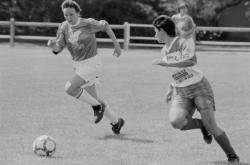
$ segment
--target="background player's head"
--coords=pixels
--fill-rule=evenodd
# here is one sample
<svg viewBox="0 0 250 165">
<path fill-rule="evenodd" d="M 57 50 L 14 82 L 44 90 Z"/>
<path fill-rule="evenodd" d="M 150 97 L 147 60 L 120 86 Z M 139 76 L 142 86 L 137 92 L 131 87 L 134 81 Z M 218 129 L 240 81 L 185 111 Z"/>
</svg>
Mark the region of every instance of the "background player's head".
<svg viewBox="0 0 250 165">
<path fill-rule="evenodd" d="M 73 25 L 77 22 L 78 18 L 80 15 L 81 10 L 80 5 L 76 2 L 72 0 L 66 0 L 61 4 L 61 8 L 63 12 L 64 16 L 64 17 L 69 24 Z"/>
<path fill-rule="evenodd" d="M 178 11 L 181 15 L 185 15 L 188 14 L 188 4 L 184 2 L 181 2 L 178 6 Z"/>
<path fill-rule="evenodd" d="M 160 15 L 162 16 L 159 16 L 154 20 L 152 24 L 153 24 L 155 32 L 155 36 L 157 39 L 159 43 L 165 43 L 168 38 L 170 37 L 174 37 L 176 36 L 175 25 L 175 24 L 171 18 L 165 15 Z"/>
</svg>

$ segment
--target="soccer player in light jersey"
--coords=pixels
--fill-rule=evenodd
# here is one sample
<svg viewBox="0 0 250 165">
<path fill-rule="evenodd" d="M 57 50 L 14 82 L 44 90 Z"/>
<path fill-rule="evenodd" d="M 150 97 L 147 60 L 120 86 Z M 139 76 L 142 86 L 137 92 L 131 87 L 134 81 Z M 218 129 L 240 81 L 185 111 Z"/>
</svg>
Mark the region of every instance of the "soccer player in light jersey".
<svg viewBox="0 0 250 165">
<path fill-rule="evenodd" d="M 177 35 L 178 35 L 185 38 L 193 37 L 195 40 L 195 30 L 196 26 L 191 16 L 188 15 L 188 6 L 185 2 L 179 4 L 178 9 L 179 13 L 176 14 L 171 17 L 174 22 L 176 26 L 176 31 Z"/>
<path fill-rule="evenodd" d="M 112 130 L 114 134 L 120 134 L 121 129 L 124 124 L 124 120 L 116 115 L 109 107 L 105 102 L 101 100 L 97 94 L 96 88 L 96 84 L 97 80 L 100 76 L 101 68 L 101 63 L 100 58 L 97 52 L 97 45 L 96 40 L 95 33 L 101 31 L 106 32 L 113 42 L 115 48 L 113 56 L 119 57 L 121 53 L 121 49 L 119 44 L 113 32 L 108 23 L 104 20 L 98 21 L 94 19 L 90 18 L 86 19 L 80 17 L 81 8 L 80 8 L 79 4 L 72 0 L 65 0 L 61 6 L 62 11 L 64 15 L 65 21 L 61 23 L 58 29 L 56 39 L 48 41 L 48 46 L 52 48 L 53 53 L 56 54 L 60 53 L 65 47 L 67 47 L 72 57 L 73 62 L 74 74 L 70 80 L 66 83 L 65 88 L 66 93 L 80 100 L 89 104 L 93 108 L 95 120 L 95 124 L 101 121 L 104 114 L 110 121 L 112 126 Z"/>
<path fill-rule="evenodd" d="M 213 91 L 208 81 L 196 65 L 197 63 L 195 52 L 195 45 L 192 37 L 187 39 L 180 37 L 176 37 L 175 26 L 174 21 L 169 17 L 164 15 L 158 17 L 152 22 L 155 30 L 155 36 L 159 43 L 164 43 L 161 53 L 162 58 L 153 60 L 152 65 L 159 65 L 167 68 L 171 73 L 171 77 L 172 81 L 167 94 L 167 103 L 172 99 L 171 107 L 169 113 L 169 118 L 171 123 L 174 128 L 182 130 L 201 129 L 203 134 L 204 139 L 209 145 L 212 141 L 212 136 L 208 134 L 208 130 L 226 154 L 229 162 L 239 162 L 239 158 L 232 147 L 226 134 L 217 124 L 215 118 L 215 107 Z M 194 113 L 195 109 L 197 109 L 201 115 L 202 119 L 194 118 L 192 117 Z"/>
</svg>

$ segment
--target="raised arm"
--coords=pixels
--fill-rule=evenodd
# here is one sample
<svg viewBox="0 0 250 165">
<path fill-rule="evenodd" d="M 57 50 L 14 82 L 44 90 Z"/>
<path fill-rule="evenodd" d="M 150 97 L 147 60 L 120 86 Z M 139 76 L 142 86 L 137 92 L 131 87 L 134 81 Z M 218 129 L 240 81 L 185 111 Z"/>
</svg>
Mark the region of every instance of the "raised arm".
<svg viewBox="0 0 250 165">
<path fill-rule="evenodd" d="M 195 53 L 195 47 L 194 42 L 192 38 L 191 38 L 187 40 L 183 39 L 183 43 L 181 44 L 180 51 L 173 52 L 168 54 L 161 59 L 158 59 L 154 60 L 152 64 L 154 65 L 158 65 L 168 67 L 178 67 L 180 68 L 193 66 L 197 64 L 197 59 Z"/>
<path fill-rule="evenodd" d="M 168 57 L 165 57 L 161 59 L 156 59 L 151 63 L 154 65 L 158 65 L 166 67 L 176 67 L 180 68 L 189 67 L 193 66 L 197 64 L 197 60 L 195 54 L 194 56 L 190 58 L 186 56 L 185 58 L 185 54 L 181 54 L 181 52 L 177 51 L 179 52 L 171 53 L 170 56 L 172 53 L 172 57 L 176 59 L 170 60 L 166 58 Z M 180 57 L 178 60 L 178 56 L 182 56 L 184 57 L 180 59 Z"/>
</svg>

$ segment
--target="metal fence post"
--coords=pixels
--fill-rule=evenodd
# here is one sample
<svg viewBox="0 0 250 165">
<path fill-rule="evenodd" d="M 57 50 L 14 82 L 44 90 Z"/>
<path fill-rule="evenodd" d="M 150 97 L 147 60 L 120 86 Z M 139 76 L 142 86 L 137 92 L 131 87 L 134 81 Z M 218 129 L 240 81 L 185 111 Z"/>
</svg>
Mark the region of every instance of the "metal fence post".
<svg viewBox="0 0 250 165">
<path fill-rule="evenodd" d="M 130 26 L 128 22 L 124 22 L 124 50 L 128 50 L 129 49 L 130 39 Z"/>
<path fill-rule="evenodd" d="M 10 20 L 10 46 L 13 47 L 15 46 L 14 40 L 15 36 L 15 20 L 16 19 L 12 18 Z"/>
</svg>

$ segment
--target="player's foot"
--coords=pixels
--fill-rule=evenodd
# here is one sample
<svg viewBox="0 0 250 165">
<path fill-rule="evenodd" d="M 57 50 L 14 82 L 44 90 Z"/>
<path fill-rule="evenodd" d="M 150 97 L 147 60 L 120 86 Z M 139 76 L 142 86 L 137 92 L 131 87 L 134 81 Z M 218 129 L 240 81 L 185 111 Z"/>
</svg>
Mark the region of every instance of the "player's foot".
<svg viewBox="0 0 250 165">
<path fill-rule="evenodd" d="M 112 130 L 114 134 L 120 134 L 120 131 L 123 126 L 125 123 L 124 119 L 120 118 L 119 118 L 118 122 L 116 124 L 112 124 L 111 122 L 112 128 Z"/>
<path fill-rule="evenodd" d="M 201 133 L 202 131 L 204 141 L 208 144 L 211 144 L 212 143 L 212 139 L 213 139 L 211 134 L 209 133 L 205 127 L 202 127 L 201 129 Z"/>
<path fill-rule="evenodd" d="M 228 162 L 233 163 L 239 163 L 240 162 L 239 157 L 235 154 L 231 154 L 227 156 L 228 158 Z"/>
<path fill-rule="evenodd" d="M 94 110 L 95 124 L 99 123 L 102 119 L 103 117 L 106 105 L 103 103 L 101 104 L 96 106 L 92 106 L 93 110 Z"/>
</svg>

